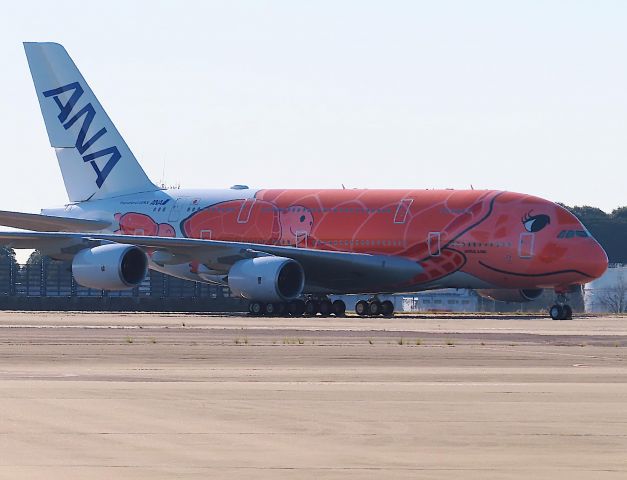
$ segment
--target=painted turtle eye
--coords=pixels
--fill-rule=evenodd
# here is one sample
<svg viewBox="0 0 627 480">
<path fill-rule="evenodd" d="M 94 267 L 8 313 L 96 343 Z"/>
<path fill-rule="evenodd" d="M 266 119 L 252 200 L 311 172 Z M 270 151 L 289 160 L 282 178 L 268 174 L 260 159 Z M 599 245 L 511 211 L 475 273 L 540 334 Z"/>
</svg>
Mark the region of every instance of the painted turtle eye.
<svg viewBox="0 0 627 480">
<path fill-rule="evenodd" d="M 530 216 L 532 215 L 527 214 L 522 220 L 523 225 L 528 232 L 537 232 L 541 230 L 547 226 L 550 222 L 550 216 L 543 214 L 536 215 Z"/>
<path fill-rule="evenodd" d="M 303 214 L 300 218 L 300 221 L 301 223 L 305 221 L 305 217 Z"/>
</svg>

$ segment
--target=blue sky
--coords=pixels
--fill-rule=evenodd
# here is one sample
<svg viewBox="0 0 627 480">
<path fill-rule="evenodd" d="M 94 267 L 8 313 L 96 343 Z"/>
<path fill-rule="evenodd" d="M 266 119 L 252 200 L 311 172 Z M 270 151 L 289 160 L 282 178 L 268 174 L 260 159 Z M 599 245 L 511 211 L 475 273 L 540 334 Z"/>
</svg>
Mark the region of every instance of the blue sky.
<svg viewBox="0 0 627 480">
<path fill-rule="evenodd" d="M 167 183 L 191 187 L 225 187 L 238 182 L 263 187 L 469 188 L 494 188 L 525 192 L 570 204 L 590 204 L 609 210 L 627 204 L 625 185 L 627 171 L 627 2 L 619 1 L 423 1 L 231 1 L 12 2 L 4 6 L 0 22 L 0 57 L 4 61 L 0 126 L 4 180 L 0 195 L 0 208 L 27 211 L 63 204 L 67 199 L 54 154 L 48 143 L 21 43 L 25 41 L 54 41 L 64 44 L 151 178 L 160 181 L 165 160 Z"/>
</svg>

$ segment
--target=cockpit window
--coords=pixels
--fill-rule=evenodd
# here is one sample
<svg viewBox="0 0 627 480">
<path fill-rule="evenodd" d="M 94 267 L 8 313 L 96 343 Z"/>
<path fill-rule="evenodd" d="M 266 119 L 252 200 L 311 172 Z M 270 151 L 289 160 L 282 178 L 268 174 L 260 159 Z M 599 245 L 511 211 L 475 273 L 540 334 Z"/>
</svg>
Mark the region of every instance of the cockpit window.
<svg viewBox="0 0 627 480">
<path fill-rule="evenodd" d="M 563 238 L 569 239 L 577 237 L 582 238 L 586 238 L 590 236 L 590 235 L 587 231 L 583 230 L 576 230 L 578 231 L 570 230 L 563 230 L 558 234 L 558 238 L 562 239 Z"/>
</svg>

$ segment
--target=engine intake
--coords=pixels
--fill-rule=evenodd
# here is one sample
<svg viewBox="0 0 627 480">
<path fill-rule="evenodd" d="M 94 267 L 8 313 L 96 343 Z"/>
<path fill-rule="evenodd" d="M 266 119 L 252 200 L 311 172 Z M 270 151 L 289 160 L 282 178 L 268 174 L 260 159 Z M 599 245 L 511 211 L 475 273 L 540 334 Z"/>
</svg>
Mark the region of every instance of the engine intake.
<svg viewBox="0 0 627 480">
<path fill-rule="evenodd" d="M 482 297 L 497 301 L 510 302 L 518 302 L 516 303 L 533 301 L 542 295 L 544 289 L 485 289 L 476 291 Z"/>
<path fill-rule="evenodd" d="M 299 297 L 303 290 L 305 281 L 304 272 L 300 264 L 289 258 L 270 256 L 265 256 L 238 261 L 231 268 L 228 275 L 228 285 L 235 294 L 247 299 L 268 302 L 286 301 Z"/>
<path fill-rule="evenodd" d="M 148 268 L 148 260 L 146 254 L 137 246 L 117 244 L 113 243 L 83 250 L 74 256 L 72 263 L 72 272 L 76 281 L 81 285 L 89 288 L 109 290 L 117 290 L 130 289 L 141 283 L 146 276 Z"/>
</svg>

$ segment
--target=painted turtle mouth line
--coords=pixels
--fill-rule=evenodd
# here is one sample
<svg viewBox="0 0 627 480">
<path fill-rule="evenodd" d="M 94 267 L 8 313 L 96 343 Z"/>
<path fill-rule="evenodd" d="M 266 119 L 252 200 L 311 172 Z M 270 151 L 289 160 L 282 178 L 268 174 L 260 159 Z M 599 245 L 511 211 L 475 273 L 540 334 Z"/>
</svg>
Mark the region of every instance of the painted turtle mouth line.
<svg viewBox="0 0 627 480">
<path fill-rule="evenodd" d="M 562 274 L 573 273 L 581 275 L 590 278 L 594 278 L 593 276 L 581 271 L 574 269 L 570 269 L 555 271 L 539 273 L 522 273 L 504 270 L 488 265 L 481 261 L 478 263 L 485 268 L 496 272 L 515 276 L 528 277 L 539 277 L 557 275 Z"/>
<path fill-rule="evenodd" d="M 309 234 L 305 231 L 304 230 L 302 231 L 297 230 L 295 233 L 290 225 L 289 229 L 290 233 L 294 236 L 308 236 Z"/>
</svg>

